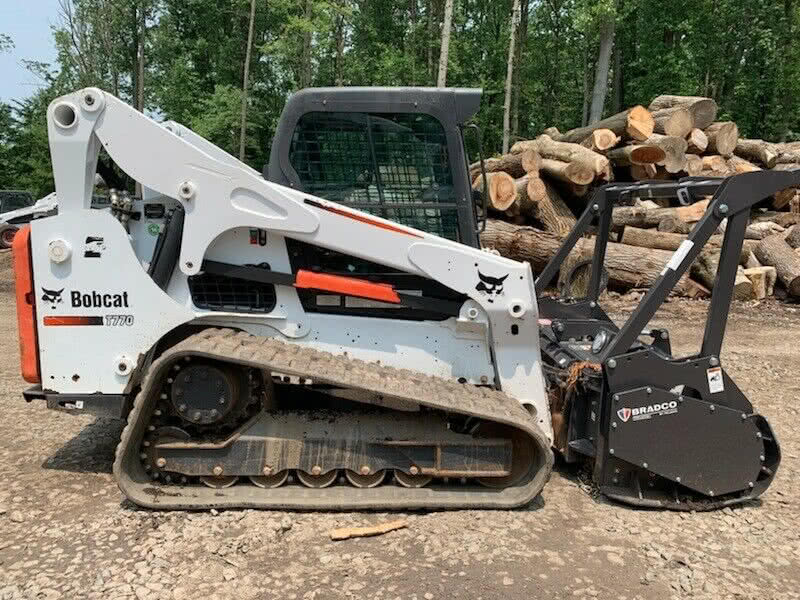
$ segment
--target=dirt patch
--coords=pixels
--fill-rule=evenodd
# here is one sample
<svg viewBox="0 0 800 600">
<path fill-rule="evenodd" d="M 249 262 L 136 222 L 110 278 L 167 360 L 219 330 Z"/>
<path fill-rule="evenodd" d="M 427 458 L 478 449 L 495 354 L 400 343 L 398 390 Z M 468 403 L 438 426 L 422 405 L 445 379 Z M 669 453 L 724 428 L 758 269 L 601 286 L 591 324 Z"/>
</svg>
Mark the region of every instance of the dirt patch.
<svg viewBox="0 0 800 600">
<path fill-rule="evenodd" d="M 678 598 L 795 599 L 800 589 L 800 508 L 798 504 L 800 357 L 797 350 L 798 308 L 775 303 L 734 304 L 722 358 L 724 366 L 760 412 L 770 419 L 783 445 L 783 463 L 775 482 L 761 500 L 739 508 L 708 513 L 686 514 L 633 510 L 593 496 L 576 469 L 560 466 L 541 495 L 528 508 L 512 511 L 466 511 L 402 514 L 364 513 L 287 513 L 272 511 L 157 512 L 137 509 L 122 498 L 111 476 L 112 453 L 120 434 L 121 423 L 47 411 L 40 403 L 25 404 L 21 396 L 13 296 L 0 292 L 0 398 L 5 414 L 0 446 L 0 599 L 45 598 L 135 598 L 141 599 L 224 598 L 338 599 L 343 598 L 418 599 L 468 598 L 526 600 L 533 598 L 602 598 L 651 599 Z M 678 352 L 692 352 L 702 334 L 706 302 L 674 301 L 663 306 L 653 325 L 668 327 Z M 337 527 L 375 524 L 406 517 L 409 527 L 379 537 L 332 542 L 327 533 Z M 612 314 L 621 317 L 634 303 L 627 298 L 611 302 Z M 9 253 L 0 253 L 0 264 L 5 265 Z"/>
</svg>

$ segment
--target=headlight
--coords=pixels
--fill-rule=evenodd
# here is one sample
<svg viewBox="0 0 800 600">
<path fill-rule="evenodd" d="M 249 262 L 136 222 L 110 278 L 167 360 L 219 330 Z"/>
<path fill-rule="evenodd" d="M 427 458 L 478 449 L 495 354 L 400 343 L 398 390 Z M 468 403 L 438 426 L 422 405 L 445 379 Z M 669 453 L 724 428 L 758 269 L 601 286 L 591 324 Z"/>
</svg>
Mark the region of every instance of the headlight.
<svg viewBox="0 0 800 600">
<path fill-rule="evenodd" d="M 602 350 L 606 344 L 608 340 L 608 334 L 605 330 L 601 330 L 594 339 L 592 345 L 591 350 L 593 354 L 599 354 Z"/>
</svg>

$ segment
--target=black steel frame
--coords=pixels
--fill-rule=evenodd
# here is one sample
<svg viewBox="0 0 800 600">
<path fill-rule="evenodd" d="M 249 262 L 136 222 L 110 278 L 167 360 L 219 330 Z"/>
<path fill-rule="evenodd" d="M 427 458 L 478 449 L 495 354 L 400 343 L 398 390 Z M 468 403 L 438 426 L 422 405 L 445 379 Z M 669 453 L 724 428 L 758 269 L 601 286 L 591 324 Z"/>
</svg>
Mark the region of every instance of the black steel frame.
<svg viewBox="0 0 800 600">
<path fill-rule="evenodd" d="M 623 199 L 648 198 L 678 198 L 682 204 L 689 204 L 703 196 L 713 195 L 706 212 L 677 251 L 617 334 L 597 358 L 601 363 L 613 356 L 627 352 L 683 275 L 694 261 L 724 219 L 728 218 L 701 349 L 699 356 L 718 356 L 724 336 L 739 260 L 751 207 L 784 188 L 800 185 L 800 170 L 790 171 L 758 171 L 725 178 L 689 177 L 676 182 L 644 182 L 629 184 L 608 184 L 598 189 L 574 228 L 536 280 L 535 286 L 538 297 L 544 292 L 577 242 L 593 224 L 597 224 L 597 234 L 592 262 L 588 296 L 585 300 L 594 308 L 599 298 L 602 271 L 612 223 L 612 211 L 614 204 Z"/>
</svg>

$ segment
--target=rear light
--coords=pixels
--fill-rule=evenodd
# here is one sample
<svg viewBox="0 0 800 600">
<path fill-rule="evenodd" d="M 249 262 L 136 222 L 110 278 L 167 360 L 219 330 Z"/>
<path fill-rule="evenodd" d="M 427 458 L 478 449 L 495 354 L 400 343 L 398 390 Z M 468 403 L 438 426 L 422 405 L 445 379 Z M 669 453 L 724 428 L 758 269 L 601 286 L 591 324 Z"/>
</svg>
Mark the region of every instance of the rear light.
<svg viewBox="0 0 800 600">
<path fill-rule="evenodd" d="M 13 258 L 16 292 L 16 299 L 21 360 L 21 370 L 24 380 L 30 383 L 41 383 L 39 359 L 35 305 L 35 291 L 31 259 L 30 226 L 26 225 L 15 234 L 13 245 Z"/>
</svg>

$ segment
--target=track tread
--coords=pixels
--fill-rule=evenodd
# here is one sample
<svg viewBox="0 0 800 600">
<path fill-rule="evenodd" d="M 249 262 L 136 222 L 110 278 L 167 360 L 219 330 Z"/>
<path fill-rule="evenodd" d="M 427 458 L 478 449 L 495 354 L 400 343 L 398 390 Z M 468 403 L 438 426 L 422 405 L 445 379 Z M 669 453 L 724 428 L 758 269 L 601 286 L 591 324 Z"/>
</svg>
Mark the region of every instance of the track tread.
<svg viewBox="0 0 800 600">
<path fill-rule="evenodd" d="M 235 330 L 210 328 L 189 337 L 164 352 L 148 368 L 116 450 L 113 471 L 123 493 L 136 504 L 152 508 L 190 509 L 220 507 L 244 507 L 318 509 L 510 508 L 526 504 L 539 493 L 549 478 L 553 464 L 553 455 L 545 434 L 518 401 L 497 390 L 463 384 L 410 370 L 396 368 L 333 354 L 271 338 L 259 337 Z M 394 399 L 510 425 L 527 433 L 538 453 L 541 463 L 528 479 L 516 486 L 502 490 L 451 491 L 399 488 L 386 486 L 368 489 L 334 487 L 309 493 L 303 490 L 286 491 L 282 488 L 269 491 L 242 486 L 218 490 L 163 485 L 151 482 L 138 463 L 138 446 L 144 434 L 146 422 L 158 395 L 156 385 L 164 371 L 178 358 L 190 355 L 235 362 L 244 365 L 310 378 L 317 382 L 366 390 Z"/>
</svg>

